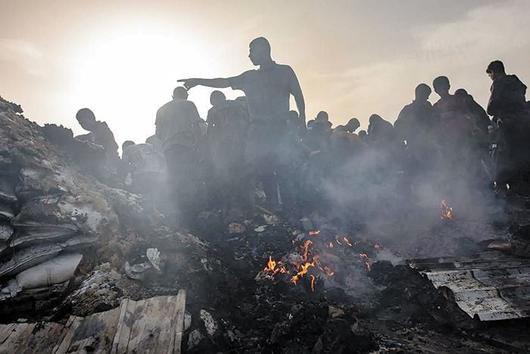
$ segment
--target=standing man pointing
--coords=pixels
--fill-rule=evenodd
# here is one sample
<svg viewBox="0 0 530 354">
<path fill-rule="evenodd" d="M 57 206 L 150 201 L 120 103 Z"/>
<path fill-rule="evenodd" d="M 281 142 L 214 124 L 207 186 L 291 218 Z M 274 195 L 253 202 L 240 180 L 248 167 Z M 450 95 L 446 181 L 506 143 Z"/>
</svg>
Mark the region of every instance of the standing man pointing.
<svg viewBox="0 0 530 354">
<path fill-rule="evenodd" d="M 283 168 L 280 164 L 280 156 L 286 153 L 285 149 L 286 125 L 289 114 L 289 108 L 290 94 L 294 97 L 301 120 L 305 123 L 305 104 L 302 91 L 295 73 L 290 66 L 278 64 L 272 60 L 270 44 L 266 38 L 260 37 L 251 41 L 249 47 L 249 58 L 254 65 L 259 66 L 258 70 L 249 70 L 237 76 L 227 78 L 205 79 L 194 78 L 181 80 L 186 88 L 190 89 L 199 85 L 217 88 L 228 88 L 242 90 L 246 95 L 250 120 L 245 155 L 245 161 L 250 166 L 251 176 L 261 180 L 270 206 L 275 207 L 279 206 L 277 178 Z"/>
</svg>

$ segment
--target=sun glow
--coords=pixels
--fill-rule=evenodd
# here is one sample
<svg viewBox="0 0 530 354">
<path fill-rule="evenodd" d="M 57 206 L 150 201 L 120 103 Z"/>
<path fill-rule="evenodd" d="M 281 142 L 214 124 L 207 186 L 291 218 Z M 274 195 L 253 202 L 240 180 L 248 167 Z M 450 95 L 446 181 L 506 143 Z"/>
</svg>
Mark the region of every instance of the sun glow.
<svg viewBox="0 0 530 354">
<path fill-rule="evenodd" d="M 156 111 L 162 104 L 170 100 L 172 90 L 177 84 L 177 79 L 199 73 L 209 67 L 206 56 L 199 51 L 203 48 L 195 37 L 171 27 L 165 28 L 161 26 L 144 24 L 140 27 L 123 27 L 112 30 L 99 31 L 89 43 L 83 43 L 72 64 L 71 70 L 73 79 L 70 106 L 74 115 L 77 108 L 86 107 L 93 109 L 98 119 L 106 121 L 113 130 L 118 143 L 128 139 L 141 142 L 154 133 L 154 123 Z M 190 98 L 199 106 L 204 107 L 209 106 L 207 93 L 191 92 Z"/>
</svg>

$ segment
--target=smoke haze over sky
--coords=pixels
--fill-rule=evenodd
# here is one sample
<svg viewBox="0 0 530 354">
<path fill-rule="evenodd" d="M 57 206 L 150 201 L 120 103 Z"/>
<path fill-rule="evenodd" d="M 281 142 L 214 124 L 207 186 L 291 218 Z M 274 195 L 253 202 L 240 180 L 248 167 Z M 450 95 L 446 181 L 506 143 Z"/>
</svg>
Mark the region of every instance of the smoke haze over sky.
<svg viewBox="0 0 530 354">
<path fill-rule="evenodd" d="M 487 64 L 494 59 L 504 60 L 508 73 L 516 73 L 527 85 L 530 81 L 530 1 L 522 0 L 493 1 L 487 0 L 447 1 L 404 0 L 370 1 L 139 1 L 12 1 L 0 0 L 0 95 L 22 105 L 28 117 L 40 123 L 51 122 L 63 124 L 81 133 L 74 116 L 80 107 L 92 107 L 98 119 L 107 121 L 119 143 L 128 138 L 139 142 L 154 133 L 155 110 L 171 98 L 171 92 L 179 78 L 231 76 L 252 68 L 248 56 L 248 41 L 262 34 L 271 41 L 273 58 L 278 62 L 291 65 L 297 73 L 305 95 L 308 119 L 312 119 L 319 110 L 327 110 L 334 124 L 342 124 L 355 115 L 365 128 L 369 115 L 374 112 L 393 122 L 400 109 L 412 100 L 415 86 L 422 81 L 430 85 L 437 75 L 448 75 L 453 89 L 466 88 L 480 104 L 486 105 L 490 83 L 485 71 Z M 204 119 L 209 106 L 209 88 L 195 88 L 189 94 Z M 243 93 L 227 90 L 231 99 Z"/>
</svg>

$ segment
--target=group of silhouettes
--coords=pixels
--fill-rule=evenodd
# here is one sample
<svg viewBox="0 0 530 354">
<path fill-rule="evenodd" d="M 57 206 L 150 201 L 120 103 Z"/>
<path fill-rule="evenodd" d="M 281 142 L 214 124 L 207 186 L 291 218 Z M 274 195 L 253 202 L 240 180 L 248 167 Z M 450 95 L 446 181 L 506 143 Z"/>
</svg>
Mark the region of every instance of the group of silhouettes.
<svg viewBox="0 0 530 354">
<path fill-rule="evenodd" d="M 215 210 L 235 218 L 252 211 L 257 202 L 263 208 L 274 212 L 289 211 L 303 213 L 312 208 L 329 206 L 328 193 L 331 186 L 340 186 L 335 190 L 356 193 L 347 186 L 359 182 L 359 177 L 374 185 L 387 183 L 389 176 L 400 181 L 400 192 L 412 191 L 417 183 L 426 179 L 436 179 L 440 188 L 450 188 L 455 181 L 479 188 L 505 192 L 526 181 L 530 167 L 530 109 L 525 97 L 526 87 L 515 75 L 507 75 L 501 61 L 492 61 L 485 72 L 492 78 L 491 95 L 486 111 L 462 88 L 451 94 L 449 79 L 443 75 L 434 79 L 432 87 L 440 99 L 433 105 L 428 101 L 432 89 L 424 82 L 416 87 L 414 100 L 403 108 L 393 124 L 376 114 L 370 116 L 367 130 L 360 130 L 360 121 L 354 117 L 345 124 L 333 127 L 326 112 L 322 111 L 306 123 L 304 97 L 294 70 L 287 65 L 278 64 L 272 60 L 270 43 L 261 36 L 250 43 L 250 59 L 258 68 L 229 78 L 180 80 L 185 84 L 174 89 L 172 99 L 156 112 L 156 133 L 140 144 L 129 141 L 123 142 L 121 159 L 112 133 L 106 123 L 97 121 L 90 109 L 81 109 L 76 116 L 81 126 L 90 133 L 76 138 L 99 148 L 101 157 L 94 171 L 99 171 L 102 178 L 144 195 L 157 206 L 175 211 L 175 217 L 184 222 L 194 219 L 202 210 Z M 206 120 L 201 118 L 194 103 L 188 100 L 188 91 L 196 85 L 242 90 L 245 95 L 231 101 L 219 90 L 212 91 L 210 99 L 211 105 Z M 296 101 L 297 111 L 290 110 L 289 101 L 291 94 Z"/>
</svg>

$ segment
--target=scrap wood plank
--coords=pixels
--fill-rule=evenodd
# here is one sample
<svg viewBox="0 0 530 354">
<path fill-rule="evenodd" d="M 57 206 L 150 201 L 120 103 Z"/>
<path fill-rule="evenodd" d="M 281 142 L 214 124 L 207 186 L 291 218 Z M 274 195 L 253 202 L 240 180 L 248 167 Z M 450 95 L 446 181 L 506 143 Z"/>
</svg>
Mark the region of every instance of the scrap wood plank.
<svg viewBox="0 0 530 354">
<path fill-rule="evenodd" d="M 112 347 L 112 353 L 166 353 L 170 354 L 177 353 L 181 353 L 181 348 L 182 334 L 184 327 L 185 301 L 185 290 L 180 290 L 177 297 L 171 296 L 162 296 L 140 301 L 124 300 L 122 304 L 115 337 Z"/>
<path fill-rule="evenodd" d="M 174 344 L 174 334 L 176 324 L 177 308 L 177 302 L 174 297 L 169 297 L 164 300 L 167 302 L 166 309 L 166 315 L 161 317 L 161 329 L 156 345 L 155 350 L 157 349 L 161 352 L 172 353 Z"/>
<path fill-rule="evenodd" d="M 116 330 L 116 333 L 113 341 L 111 353 L 114 354 L 123 353 L 127 353 L 127 349 L 130 336 L 131 329 L 134 319 L 134 310 L 136 306 L 136 302 L 128 299 L 124 299 L 121 304 L 120 309 L 120 314 Z"/>
<path fill-rule="evenodd" d="M 172 346 L 170 346 L 171 351 L 168 350 L 168 353 L 179 354 L 181 353 L 181 345 L 183 333 L 185 329 L 184 326 L 185 311 L 186 299 L 186 291 L 182 288 L 177 295 L 176 305 L 177 311 L 175 318 L 176 323 L 175 330 L 175 338 Z"/>
<path fill-rule="evenodd" d="M 18 325 L 15 323 L 9 323 L 11 324 L 1 325 L 0 328 L 0 345 L 5 342 L 8 338 L 13 332 L 14 328 Z"/>
<path fill-rule="evenodd" d="M 123 300 L 120 308 L 92 315 L 85 318 L 70 316 L 65 326 L 59 323 L 31 324 L 10 324 L 0 326 L 0 354 L 25 353 L 51 353 L 58 354 L 76 352 L 115 353 L 157 353 L 180 354 L 184 323 L 186 294 L 185 290 L 180 290 L 177 296 L 167 296 L 157 297 L 141 301 Z"/>
<path fill-rule="evenodd" d="M 180 353 L 181 338 L 179 335 L 182 331 L 185 309 L 185 293 L 182 289 L 176 298 L 173 296 L 160 296 L 137 302 L 136 306 L 134 322 L 131 327 L 130 335 L 127 352 L 144 353 L 167 353 L 171 354 L 175 352 Z"/>
<path fill-rule="evenodd" d="M 31 334 L 26 337 L 24 347 L 19 349 L 16 354 L 50 353 L 50 352 L 62 337 L 61 336 L 64 330 L 64 324 L 49 322 L 51 323 L 41 323 L 36 325 Z"/>
<path fill-rule="evenodd" d="M 30 336 L 35 326 L 35 323 L 20 323 L 15 326 L 12 330 L 11 335 L 7 339 L 0 347 L 0 353 L 21 353 L 25 347 L 26 338 Z"/>
<path fill-rule="evenodd" d="M 76 330 L 79 326 L 82 320 L 81 317 L 74 316 L 70 316 L 67 323 L 64 328 L 62 339 L 59 342 L 54 348 L 52 352 L 54 354 L 62 354 L 67 353 L 67 351 L 70 346 L 72 340 L 74 336 Z"/>
<path fill-rule="evenodd" d="M 162 314 L 156 310 L 158 310 L 157 304 L 152 298 L 147 300 L 137 302 L 133 320 L 131 327 L 128 348 L 128 352 L 134 351 L 139 353 L 143 353 L 139 349 L 143 341 L 149 341 L 149 335 L 152 335 L 151 331 L 156 328 L 156 323 Z"/>
<path fill-rule="evenodd" d="M 120 308 L 115 308 L 115 309 L 91 315 L 83 319 L 76 330 L 69 346 L 67 352 L 81 352 L 104 353 L 110 352 L 115 334 L 117 324 L 120 313 Z"/>
</svg>

